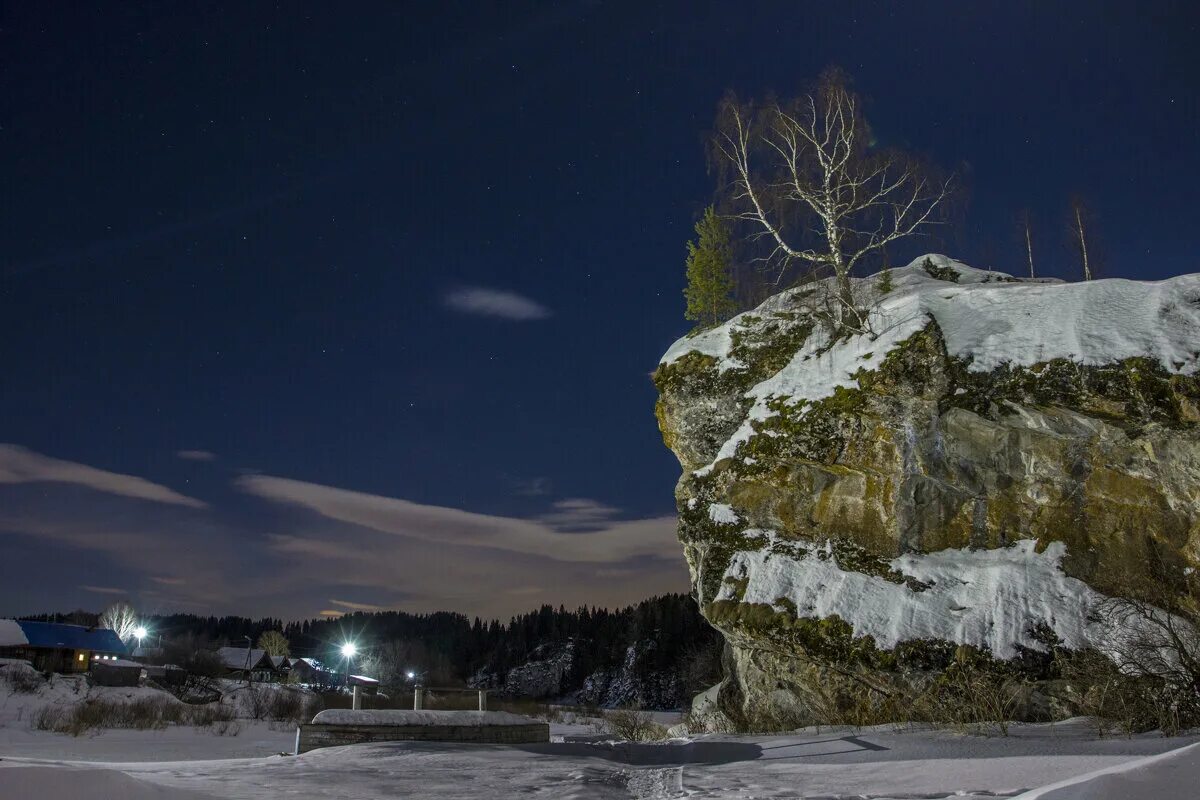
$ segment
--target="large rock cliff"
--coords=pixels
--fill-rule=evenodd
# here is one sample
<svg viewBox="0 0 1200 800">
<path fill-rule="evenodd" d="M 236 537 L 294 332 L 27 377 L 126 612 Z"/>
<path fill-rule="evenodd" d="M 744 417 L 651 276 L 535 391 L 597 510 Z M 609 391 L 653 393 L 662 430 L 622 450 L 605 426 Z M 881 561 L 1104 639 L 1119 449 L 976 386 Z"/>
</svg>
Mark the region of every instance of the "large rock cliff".
<svg viewBox="0 0 1200 800">
<path fill-rule="evenodd" d="M 1108 652 L 1121 630 L 1097 610 L 1109 596 L 1195 591 L 1200 563 L 1200 275 L 1154 283 L 1114 280 L 1073 283 L 1020 280 L 934 255 L 891 272 L 891 289 L 881 293 L 879 277 L 860 280 L 857 288 L 870 312 L 866 331 L 834 333 L 822 320 L 822 284 L 793 288 L 716 328 L 680 339 L 666 354 L 655 374 L 660 430 L 684 469 L 676 490 L 681 538 L 701 610 L 729 642 L 728 678 L 706 696 L 721 725 L 765 717 L 790 723 L 833 718 L 868 695 L 940 674 L 962 662 L 1045 678 L 1044 654 L 1054 650 Z M 1061 700 L 1016 712 L 1033 715 L 1073 710 Z"/>
</svg>

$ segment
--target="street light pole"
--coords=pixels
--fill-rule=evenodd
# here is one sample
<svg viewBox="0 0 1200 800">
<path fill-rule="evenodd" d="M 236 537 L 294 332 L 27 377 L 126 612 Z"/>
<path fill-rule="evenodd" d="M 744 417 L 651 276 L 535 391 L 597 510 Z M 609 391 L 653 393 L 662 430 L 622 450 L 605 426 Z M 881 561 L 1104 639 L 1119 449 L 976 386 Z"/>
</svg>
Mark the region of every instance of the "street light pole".
<svg viewBox="0 0 1200 800">
<path fill-rule="evenodd" d="M 247 655 L 245 661 L 245 669 L 247 681 L 247 686 L 252 686 L 252 674 L 250 670 L 250 660 L 252 645 L 252 640 L 250 636 L 246 636 L 242 637 L 247 641 Z"/>
<path fill-rule="evenodd" d="M 341 646 L 341 652 L 345 659 L 345 687 L 348 692 L 351 691 L 350 686 L 350 664 L 352 657 L 357 653 L 357 646 L 352 642 L 347 642 Z"/>
</svg>

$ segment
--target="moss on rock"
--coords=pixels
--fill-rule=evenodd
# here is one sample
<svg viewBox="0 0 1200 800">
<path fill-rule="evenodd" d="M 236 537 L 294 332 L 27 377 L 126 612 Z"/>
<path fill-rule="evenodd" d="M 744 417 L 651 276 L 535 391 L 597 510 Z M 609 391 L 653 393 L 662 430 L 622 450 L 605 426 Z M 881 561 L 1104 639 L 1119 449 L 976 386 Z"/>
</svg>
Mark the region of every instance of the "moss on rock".
<svg viewBox="0 0 1200 800">
<path fill-rule="evenodd" d="M 1058 680 L 1046 671 L 1046 653 L 1026 653 L 1010 664 L 953 641 L 904 641 L 886 652 L 838 618 L 812 619 L 781 597 L 772 604 L 745 603 L 746 579 L 726 574 L 736 552 L 766 547 L 836 559 L 840 568 L 905 583 L 889 564 L 900 554 L 956 548 L 999 548 L 1022 539 L 1065 543 L 1064 571 L 1103 592 L 1153 584 L 1164 570 L 1177 577 L 1200 570 L 1200 376 L 1174 374 L 1152 359 L 1135 358 L 1104 365 L 1085 365 L 1066 359 L 978 372 L 969 361 L 948 355 L 943 332 L 933 322 L 889 350 L 875 369 L 859 369 L 853 382 L 814 402 L 774 396 L 734 456 L 699 474 L 746 419 L 752 403 L 744 394 L 789 364 L 813 330 L 813 320 L 794 296 L 789 306 L 744 316 L 730 330 L 730 350 L 725 360 L 693 352 L 655 371 L 656 413 L 665 443 L 678 454 L 685 470 L 676 489 L 681 540 L 704 613 L 734 647 L 728 705 L 773 707 L 781 719 L 811 718 L 818 703 L 814 681 L 843 687 L 848 698 L 854 685 L 904 686 L 910 675 L 929 683 L 968 664 L 991 675 L 1031 681 Z M 729 504 L 742 522 L 736 525 L 713 523 L 708 514 L 712 503 Z M 960 276 L 948 267 L 934 277 L 954 283 Z"/>
</svg>

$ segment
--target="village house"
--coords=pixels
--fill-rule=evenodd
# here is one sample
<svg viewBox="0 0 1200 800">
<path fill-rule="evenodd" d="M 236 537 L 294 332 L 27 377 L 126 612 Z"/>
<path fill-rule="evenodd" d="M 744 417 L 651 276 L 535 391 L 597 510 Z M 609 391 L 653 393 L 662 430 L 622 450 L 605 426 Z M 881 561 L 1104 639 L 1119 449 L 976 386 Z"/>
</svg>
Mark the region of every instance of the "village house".
<svg viewBox="0 0 1200 800">
<path fill-rule="evenodd" d="M 281 682 L 290 666 L 290 662 L 284 657 L 273 658 L 265 650 L 252 648 L 222 647 L 217 650 L 217 655 L 226 669 L 228 677 L 265 683 Z"/>
<path fill-rule="evenodd" d="M 295 658 L 291 662 L 291 670 L 300 684 L 316 688 L 324 688 L 332 685 L 334 677 L 331 671 L 327 670 L 321 662 L 314 658 Z"/>
<path fill-rule="evenodd" d="M 67 624 L 6 619 L 0 619 L 0 657 L 27 660 L 37 669 L 45 672 L 74 673 L 89 672 L 96 664 L 117 662 L 126 652 L 126 647 L 112 629 Z"/>
</svg>

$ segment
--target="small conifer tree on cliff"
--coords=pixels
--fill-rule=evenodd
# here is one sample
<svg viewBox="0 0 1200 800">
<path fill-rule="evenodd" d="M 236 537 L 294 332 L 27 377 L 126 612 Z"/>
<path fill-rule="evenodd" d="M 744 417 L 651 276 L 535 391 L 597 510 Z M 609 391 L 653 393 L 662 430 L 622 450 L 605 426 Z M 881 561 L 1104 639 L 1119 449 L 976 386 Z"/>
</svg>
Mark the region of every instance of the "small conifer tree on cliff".
<svg viewBox="0 0 1200 800">
<path fill-rule="evenodd" d="M 699 239 L 687 243 L 688 253 L 686 263 L 687 286 L 684 291 L 686 302 L 685 319 L 697 321 L 700 328 L 711 327 L 729 318 L 736 310 L 736 304 L 733 298 L 734 285 L 730 272 L 731 253 L 729 228 L 710 205 L 694 228 Z"/>
</svg>

